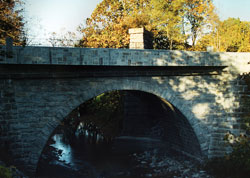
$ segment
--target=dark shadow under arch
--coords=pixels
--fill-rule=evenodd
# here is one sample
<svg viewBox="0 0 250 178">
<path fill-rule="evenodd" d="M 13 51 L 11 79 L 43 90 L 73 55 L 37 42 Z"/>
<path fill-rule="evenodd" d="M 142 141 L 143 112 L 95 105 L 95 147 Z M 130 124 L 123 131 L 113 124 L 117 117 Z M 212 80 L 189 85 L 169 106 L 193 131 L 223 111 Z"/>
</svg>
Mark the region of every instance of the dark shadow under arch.
<svg viewBox="0 0 250 178">
<path fill-rule="evenodd" d="M 169 102 L 162 98 L 150 93 L 137 90 L 119 90 L 123 92 L 124 112 L 124 117 L 121 131 L 119 136 L 149 137 L 154 138 L 161 139 L 165 143 L 167 148 L 177 153 L 181 153 L 193 158 L 200 159 L 202 155 L 199 142 L 195 133 L 192 127 L 186 117 L 174 106 Z M 80 106 L 79 106 L 69 114 L 64 120 L 74 116 L 74 114 Z"/>
<path fill-rule="evenodd" d="M 130 90 L 132 91 L 126 91 L 128 96 L 128 105 L 130 104 L 129 102 L 136 102 L 133 100 L 137 100 L 137 105 L 132 107 L 128 107 L 128 116 L 130 111 L 137 110 L 140 104 L 144 103 L 146 106 L 142 107 L 140 112 L 142 116 L 146 111 L 146 117 L 149 123 L 148 132 L 143 134 L 148 134 L 149 137 L 157 137 L 164 141 L 168 147 L 175 151 L 180 152 L 194 158 L 201 158 L 202 155 L 199 142 L 195 133 L 192 127 L 186 117 L 174 106 L 166 100 L 155 95 L 150 93 L 140 91 L 136 91 Z M 140 124 L 145 123 L 145 118 L 143 118 L 138 122 L 133 123 L 127 126 L 129 128 L 132 124 L 134 128 L 137 131 Z M 136 120 L 136 118 L 132 116 L 132 119 Z"/>
</svg>

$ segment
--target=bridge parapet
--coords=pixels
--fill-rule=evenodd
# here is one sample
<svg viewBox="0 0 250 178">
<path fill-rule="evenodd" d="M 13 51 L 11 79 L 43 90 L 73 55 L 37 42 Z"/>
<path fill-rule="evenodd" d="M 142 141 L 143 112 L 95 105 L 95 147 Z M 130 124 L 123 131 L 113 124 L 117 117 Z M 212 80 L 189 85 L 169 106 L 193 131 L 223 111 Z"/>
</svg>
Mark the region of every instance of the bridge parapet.
<svg viewBox="0 0 250 178">
<path fill-rule="evenodd" d="M 0 46 L 0 64 L 42 64 L 65 65 L 98 65 L 121 66 L 227 66 L 237 73 L 250 72 L 250 53 L 230 53 L 208 52 L 179 51 L 159 50 L 143 50 L 125 49 L 81 48 L 73 48 L 51 47 L 34 47 L 30 46 L 24 47 L 17 46 L 13 47 L 12 51 L 8 51 L 5 46 Z"/>
</svg>

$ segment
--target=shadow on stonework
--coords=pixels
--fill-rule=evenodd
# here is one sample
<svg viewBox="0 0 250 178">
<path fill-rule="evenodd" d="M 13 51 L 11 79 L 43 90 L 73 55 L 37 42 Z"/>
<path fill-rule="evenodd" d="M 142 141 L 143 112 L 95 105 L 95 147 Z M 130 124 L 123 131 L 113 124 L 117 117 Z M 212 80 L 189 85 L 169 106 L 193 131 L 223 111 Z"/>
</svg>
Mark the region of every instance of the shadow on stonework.
<svg viewBox="0 0 250 178">
<path fill-rule="evenodd" d="M 133 177 L 153 173 L 154 167 L 163 162 L 162 158 L 183 159 L 200 159 L 202 156 L 198 140 L 190 124 L 183 114 L 174 106 L 165 100 L 155 95 L 145 92 L 133 90 L 123 90 L 104 93 L 82 104 L 70 113 L 54 131 L 46 145 L 40 158 L 37 169 L 37 176 L 58 176 L 65 177 L 70 176 L 75 177 L 79 176 L 92 177 L 96 177 L 104 175 L 108 177 L 116 176 L 120 177 L 124 176 Z M 147 172 L 143 167 L 148 164 Z M 155 160 L 151 160 L 152 154 Z"/>
</svg>

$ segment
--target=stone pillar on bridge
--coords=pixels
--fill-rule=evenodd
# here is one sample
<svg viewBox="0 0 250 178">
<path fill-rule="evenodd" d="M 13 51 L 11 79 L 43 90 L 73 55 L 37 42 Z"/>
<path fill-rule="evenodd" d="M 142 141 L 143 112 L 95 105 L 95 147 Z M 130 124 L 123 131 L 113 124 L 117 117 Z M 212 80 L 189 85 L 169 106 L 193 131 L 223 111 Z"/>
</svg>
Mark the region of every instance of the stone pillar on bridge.
<svg viewBox="0 0 250 178">
<path fill-rule="evenodd" d="M 148 31 L 143 28 L 132 28 L 134 29 L 129 29 L 130 38 L 130 42 L 129 47 L 131 49 L 151 49 L 153 48 L 152 41 L 152 33 Z"/>
</svg>

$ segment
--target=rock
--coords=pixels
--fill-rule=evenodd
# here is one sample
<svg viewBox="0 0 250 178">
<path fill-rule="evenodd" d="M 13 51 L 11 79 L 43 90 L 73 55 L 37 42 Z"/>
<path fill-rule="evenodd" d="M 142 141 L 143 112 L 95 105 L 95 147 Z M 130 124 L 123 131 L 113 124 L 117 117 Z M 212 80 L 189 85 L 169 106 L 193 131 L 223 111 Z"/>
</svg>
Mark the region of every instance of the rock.
<svg viewBox="0 0 250 178">
<path fill-rule="evenodd" d="M 190 171 L 190 169 L 186 169 L 184 170 L 183 171 L 184 176 L 186 174 Z"/>
<path fill-rule="evenodd" d="M 63 150 L 58 150 L 58 154 L 61 155 L 62 155 Z"/>
<path fill-rule="evenodd" d="M 212 176 L 207 174 L 206 171 L 202 170 L 198 167 L 197 163 L 191 160 L 183 160 L 184 158 L 175 157 L 167 155 L 162 156 L 158 154 L 160 153 L 154 150 L 153 150 L 151 151 L 145 151 L 144 153 L 133 155 L 137 161 L 142 164 L 139 167 L 148 169 L 147 170 L 147 174 L 141 177 L 158 177 L 156 176 L 162 177 L 167 176 L 165 177 L 192 178 L 212 178 Z M 151 164 L 146 164 L 146 163 L 150 163 Z"/>
<path fill-rule="evenodd" d="M 160 163 L 159 161 L 157 166 L 159 167 L 163 167 L 165 165 L 164 161 L 160 161 Z"/>
<path fill-rule="evenodd" d="M 27 178 L 29 177 L 25 175 L 20 171 L 16 168 L 15 167 L 11 167 L 12 177 L 13 178 Z"/>
<path fill-rule="evenodd" d="M 200 176 L 198 173 L 197 174 L 193 174 L 192 177 L 193 178 L 199 178 Z"/>
</svg>

